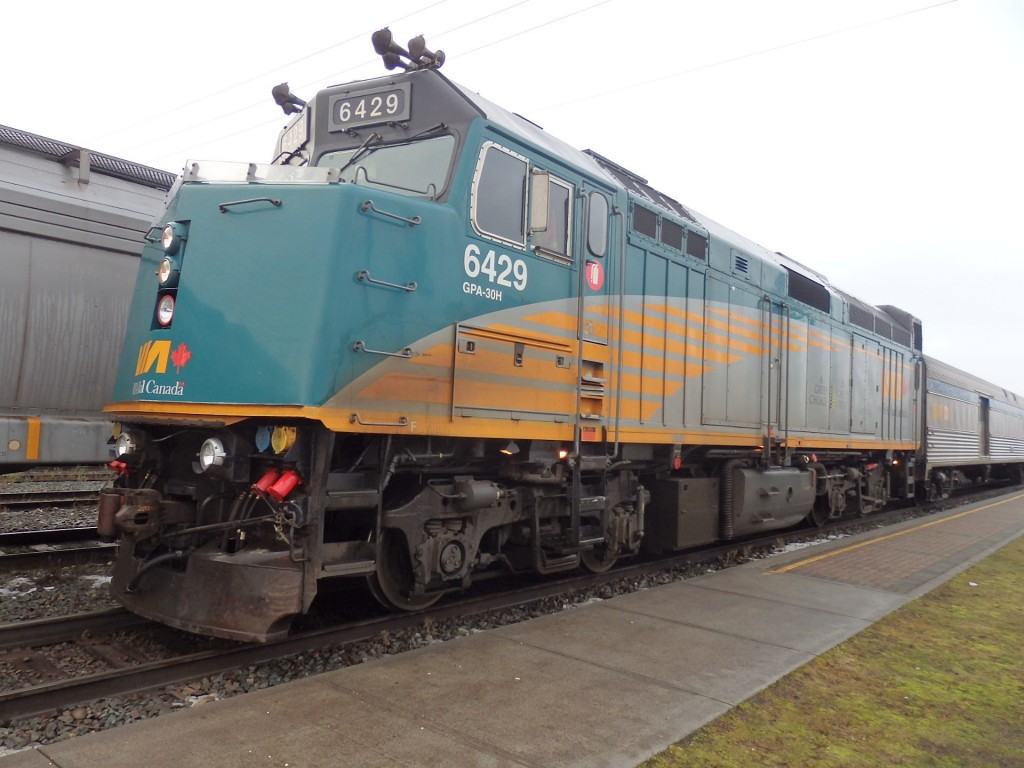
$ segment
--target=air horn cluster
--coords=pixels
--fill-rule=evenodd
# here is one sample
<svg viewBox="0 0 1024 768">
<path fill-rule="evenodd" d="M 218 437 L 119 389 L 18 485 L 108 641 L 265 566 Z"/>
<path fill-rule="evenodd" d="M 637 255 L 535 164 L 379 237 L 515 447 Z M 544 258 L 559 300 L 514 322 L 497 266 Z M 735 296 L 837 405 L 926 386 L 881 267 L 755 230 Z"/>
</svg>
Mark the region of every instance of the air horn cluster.
<svg viewBox="0 0 1024 768">
<path fill-rule="evenodd" d="M 390 70 L 400 67 L 408 71 L 424 69 L 439 69 L 445 61 L 445 55 L 443 51 L 432 52 L 426 48 L 424 36 L 420 35 L 408 41 L 408 51 L 394 42 L 392 33 L 387 27 L 372 34 L 372 42 L 375 50 L 383 59 L 385 67 Z"/>
</svg>

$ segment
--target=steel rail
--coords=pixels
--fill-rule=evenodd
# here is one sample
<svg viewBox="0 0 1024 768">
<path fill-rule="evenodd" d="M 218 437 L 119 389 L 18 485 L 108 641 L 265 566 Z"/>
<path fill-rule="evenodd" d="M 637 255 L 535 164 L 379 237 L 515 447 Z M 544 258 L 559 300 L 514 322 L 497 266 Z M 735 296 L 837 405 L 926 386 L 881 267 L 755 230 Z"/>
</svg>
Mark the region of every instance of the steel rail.
<svg viewBox="0 0 1024 768">
<path fill-rule="evenodd" d="M 99 634 L 117 631 L 147 623 L 147 620 L 122 608 L 113 608 L 108 610 L 10 623 L 0 625 L 0 650 L 29 647 L 73 641 L 86 633 Z"/>
<path fill-rule="evenodd" d="M 81 527 L 72 527 L 18 531 L 0 533 L 0 549 L 7 547 L 48 545 L 52 544 L 87 541 L 96 539 L 98 534 L 95 526 L 85 526 Z"/>
<path fill-rule="evenodd" d="M 0 571 L 36 566 L 42 563 L 59 562 L 63 564 L 79 563 L 111 558 L 116 550 L 116 544 L 98 542 L 96 527 L 78 527 L 57 529 L 0 533 Z"/>
<path fill-rule="evenodd" d="M 242 667 L 267 662 L 324 647 L 367 641 L 384 632 L 394 633 L 420 626 L 426 618 L 432 621 L 469 618 L 477 615 L 523 607 L 535 602 L 628 579 L 720 559 L 729 553 L 777 543 L 781 536 L 773 535 L 627 565 L 599 574 L 575 574 L 524 585 L 518 583 L 509 590 L 507 584 L 494 593 L 465 596 L 421 611 L 387 615 L 299 633 L 268 644 L 248 644 L 226 649 L 207 650 L 170 659 L 96 673 L 64 681 L 52 682 L 0 694 L 0 722 L 41 716 L 60 709 L 111 696 L 123 696 L 183 683 L 211 675 L 227 673 Z M 5 631 L 0 631 L 0 648 L 5 647 Z M 804 537 L 821 529 L 799 531 Z M 150 624 L 136 617 L 138 624 Z"/>
<path fill-rule="evenodd" d="M 7 509 L 31 507 L 60 506 L 71 504 L 98 504 L 99 490 L 90 490 L 76 489 L 74 490 L 52 490 L 21 492 L 0 491 L 0 509 Z"/>
<path fill-rule="evenodd" d="M 95 543 L 90 545 L 42 550 L 31 550 L 7 553 L 0 553 L 0 571 L 8 571 L 41 567 L 63 566 L 108 560 L 112 560 L 116 552 L 116 544 Z"/>
<path fill-rule="evenodd" d="M 0 723 L 49 714 L 59 709 L 113 696 L 123 696 L 178 684 L 326 647 L 368 641 L 383 632 L 398 632 L 419 626 L 426 620 L 468 619 L 477 615 L 523 607 L 535 602 L 621 581 L 738 556 L 745 557 L 755 550 L 810 537 L 817 537 L 837 529 L 849 529 L 862 523 L 867 527 L 878 527 L 906 519 L 909 514 L 920 517 L 930 514 L 927 507 L 889 511 L 853 520 L 838 521 L 823 527 L 771 532 L 759 537 L 729 542 L 712 547 L 629 564 L 600 574 L 575 574 L 558 578 L 549 578 L 524 586 L 520 582 L 510 590 L 465 596 L 421 611 L 386 615 L 298 633 L 278 641 L 262 645 L 250 644 L 186 654 L 176 658 L 93 674 L 62 682 L 50 683 L 0 694 Z M 966 500 L 951 500 L 931 506 L 932 512 L 978 500 L 972 497 Z M 981 497 L 1001 495 L 989 490 L 977 495 Z"/>
</svg>

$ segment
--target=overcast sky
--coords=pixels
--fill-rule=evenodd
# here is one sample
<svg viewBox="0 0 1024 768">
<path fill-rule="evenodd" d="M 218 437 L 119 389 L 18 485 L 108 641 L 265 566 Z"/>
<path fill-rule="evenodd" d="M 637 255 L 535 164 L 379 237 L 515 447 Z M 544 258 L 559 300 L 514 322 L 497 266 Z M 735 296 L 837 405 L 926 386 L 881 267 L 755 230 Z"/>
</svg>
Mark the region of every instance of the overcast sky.
<svg viewBox="0 0 1024 768">
<path fill-rule="evenodd" d="M 269 95 L 272 86 L 286 80 L 303 99 L 325 86 L 384 73 L 368 39 L 372 30 L 389 25 L 400 42 L 424 33 L 429 47 L 447 52 L 444 74 L 581 149 L 590 148 L 646 178 L 660 191 L 770 249 L 780 251 L 826 275 L 836 286 L 870 303 L 896 305 L 923 319 L 925 352 L 1024 396 L 1024 235 L 1024 0 L 444 0 L 262 4 L 184 0 L 168 4 L 96 1 L 86 6 L 19 2 L 5 8 L 0 67 L 5 77 L 0 123 L 177 173 L 188 158 L 268 162 L 284 117 Z"/>
</svg>

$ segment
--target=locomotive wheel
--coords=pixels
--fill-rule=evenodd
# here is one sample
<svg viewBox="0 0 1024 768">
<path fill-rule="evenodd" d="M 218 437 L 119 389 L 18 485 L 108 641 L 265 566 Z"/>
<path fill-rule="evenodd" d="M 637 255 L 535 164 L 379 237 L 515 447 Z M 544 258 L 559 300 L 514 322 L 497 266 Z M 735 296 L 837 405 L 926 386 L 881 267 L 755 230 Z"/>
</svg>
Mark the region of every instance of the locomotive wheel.
<svg viewBox="0 0 1024 768">
<path fill-rule="evenodd" d="M 617 562 L 617 555 L 611 553 L 608 547 L 600 544 L 599 546 L 580 553 L 581 562 L 585 569 L 593 573 L 605 573 Z"/>
<path fill-rule="evenodd" d="M 820 505 L 816 503 L 806 518 L 812 527 L 822 528 L 830 519 L 828 508 L 822 509 Z"/>
<path fill-rule="evenodd" d="M 404 536 L 399 532 L 384 528 L 381 533 L 381 538 L 377 551 L 377 561 L 376 572 L 367 577 L 368 584 L 373 595 L 381 604 L 388 608 L 407 611 L 421 610 L 430 607 L 440 599 L 441 594 L 425 595 L 412 595 L 414 579 Z"/>
</svg>

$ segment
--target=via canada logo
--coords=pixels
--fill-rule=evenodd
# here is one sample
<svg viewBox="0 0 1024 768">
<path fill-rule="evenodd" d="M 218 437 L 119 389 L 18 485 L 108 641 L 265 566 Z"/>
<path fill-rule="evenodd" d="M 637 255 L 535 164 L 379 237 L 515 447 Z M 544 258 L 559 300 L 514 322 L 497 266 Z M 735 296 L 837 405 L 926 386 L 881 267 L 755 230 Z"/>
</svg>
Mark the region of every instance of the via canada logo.
<svg viewBox="0 0 1024 768">
<path fill-rule="evenodd" d="M 173 365 L 178 376 L 192 357 L 192 352 L 183 341 L 172 352 L 172 340 L 152 340 L 140 345 L 135 372 L 137 377 L 153 374 L 166 374 L 169 365 Z M 147 395 L 184 396 L 185 381 L 177 381 L 173 384 L 161 384 L 151 378 L 143 378 L 135 381 L 131 390 L 134 396 Z"/>
</svg>

